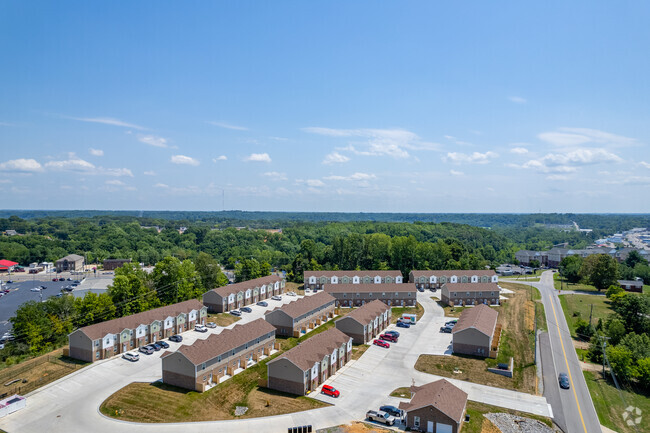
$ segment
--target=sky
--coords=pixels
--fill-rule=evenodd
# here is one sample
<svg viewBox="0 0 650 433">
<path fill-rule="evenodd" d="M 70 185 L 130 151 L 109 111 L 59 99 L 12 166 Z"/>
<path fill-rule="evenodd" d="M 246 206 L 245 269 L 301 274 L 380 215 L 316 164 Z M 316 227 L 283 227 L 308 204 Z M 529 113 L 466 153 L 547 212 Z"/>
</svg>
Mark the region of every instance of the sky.
<svg viewBox="0 0 650 433">
<path fill-rule="evenodd" d="M 456 2 L 334 1 L 230 1 L 0 2 L 0 184 L 3 209 L 228 210 L 383 212 L 650 212 L 650 55 L 650 3 L 643 1 Z"/>
</svg>

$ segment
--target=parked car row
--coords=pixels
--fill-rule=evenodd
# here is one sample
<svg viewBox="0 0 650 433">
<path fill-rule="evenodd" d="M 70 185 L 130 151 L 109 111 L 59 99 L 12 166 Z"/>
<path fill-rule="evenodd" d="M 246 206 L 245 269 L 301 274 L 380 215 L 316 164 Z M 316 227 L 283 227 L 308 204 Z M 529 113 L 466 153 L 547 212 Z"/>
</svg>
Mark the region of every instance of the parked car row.
<svg viewBox="0 0 650 433">
<path fill-rule="evenodd" d="M 167 349 L 171 346 L 168 343 L 162 340 L 160 340 L 153 343 L 138 348 L 139 352 L 149 355 L 153 354 L 155 351 L 159 351 L 162 349 Z M 132 362 L 135 362 L 139 360 L 139 354 L 136 352 L 128 352 L 123 354 L 122 358 Z M 182 342 L 182 336 L 178 335 L 172 335 L 168 340 L 175 342 Z M 201 324 L 196 326 L 202 326 Z"/>
<path fill-rule="evenodd" d="M 397 422 L 401 420 L 404 415 L 403 411 L 395 406 L 389 405 L 385 405 L 380 407 L 377 411 L 373 410 L 369 410 L 366 414 L 366 419 L 377 422 L 385 424 L 391 426 Z"/>
<path fill-rule="evenodd" d="M 252 308 L 248 307 L 249 306 L 245 306 L 238 309 L 228 311 L 230 314 L 238 317 L 242 315 L 242 312 L 248 313 L 252 313 Z M 260 301 L 255 304 L 263 307 L 268 307 L 268 302 L 264 301 Z M 270 298 L 273 300 L 279 301 L 283 298 L 279 295 L 275 295 Z M 291 296 L 298 296 L 293 292 L 287 292 L 286 295 Z"/>
<path fill-rule="evenodd" d="M 440 332 L 445 333 L 452 333 L 453 329 L 453 328 L 457 322 L 457 319 L 453 319 L 445 323 L 445 325 L 440 328 Z"/>
</svg>

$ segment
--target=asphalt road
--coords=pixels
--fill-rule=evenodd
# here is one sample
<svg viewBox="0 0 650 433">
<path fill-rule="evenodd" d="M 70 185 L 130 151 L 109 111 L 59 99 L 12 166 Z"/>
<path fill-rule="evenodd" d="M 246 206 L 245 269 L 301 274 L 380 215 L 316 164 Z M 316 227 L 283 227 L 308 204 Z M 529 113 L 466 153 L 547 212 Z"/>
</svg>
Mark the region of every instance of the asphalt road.
<svg viewBox="0 0 650 433">
<path fill-rule="evenodd" d="M 564 426 L 558 423 L 568 433 L 594 433 L 602 431 L 573 343 L 569 328 L 566 322 L 557 292 L 553 285 L 553 271 L 545 271 L 538 282 L 527 283 L 539 289 L 545 309 L 546 320 L 548 329 L 550 357 L 542 355 L 542 368 L 545 394 L 551 405 L 554 413 L 564 418 Z M 558 381 L 558 373 L 568 373 L 570 381 L 570 389 L 560 389 Z M 524 281 L 515 281 L 520 284 Z"/>
</svg>

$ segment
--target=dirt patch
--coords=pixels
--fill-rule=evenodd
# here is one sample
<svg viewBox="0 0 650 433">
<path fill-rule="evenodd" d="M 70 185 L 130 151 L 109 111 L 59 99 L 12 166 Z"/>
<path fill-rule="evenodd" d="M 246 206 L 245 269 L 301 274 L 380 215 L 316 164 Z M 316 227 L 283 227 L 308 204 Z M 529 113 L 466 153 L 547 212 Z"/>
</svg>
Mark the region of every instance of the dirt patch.
<svg viewBox="0 0 650 433">
<path fill-rule="evenodd" d="M 369 433 L 378 432 L 376 433 L 392 432 L 392 430 L 386 429 L 379 426 L 374 425 L 362 422 L 355 422 L 346 425 L 342 425 L 325 429 L 317 430 L 316 433 Z"/>
<path fill-rule="evenodd" d="M 323 407 L 325 404 L 313 399 L 283 393 L 273 390 L 265 388 L 255 388 L 248 396 L 247 401 L 249 410 L 242 418 L 247 418 L 262 417 L 290 413 Z"/>
<path fill-rule="evenodd" d="M 216 314 L 208 314 L 208 322 L 212 322 L 216 323 L 219 327 L 226 327 L 242 319 L 241 317 L 235 316 L 229 313 L 218 313 Z"/>
<path fill-rule="evenodd" d="M 364 344 L 366 345 L 361 345 L 353 346 L 352 350 L 352 354 L 351 358 L 352 360 L 356 360 L 360 358 L 370 346 L 371 345 Z"/>
<path fill-rule="evenodd" d="M 285 292 L 289 291 L 293 291 L 299 295 L 305 295 L 304 284 L 300 283 L 292 282 L 286 282 L 285 285 Z"/>
</svg>

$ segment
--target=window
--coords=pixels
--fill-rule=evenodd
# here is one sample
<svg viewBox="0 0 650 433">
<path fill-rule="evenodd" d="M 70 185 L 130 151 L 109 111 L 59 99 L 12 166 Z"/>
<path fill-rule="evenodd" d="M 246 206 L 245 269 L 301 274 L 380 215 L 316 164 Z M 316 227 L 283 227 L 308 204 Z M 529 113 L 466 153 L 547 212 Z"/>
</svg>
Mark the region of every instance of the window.
<svg viewBox="0 0 650 433">
<path fill-rule="evenodd" d="M 370 299 L 371 297 L 372 299 L 372 295 L 373 295 L 371 291 L 369 294 Z"/>
<path fill-rule="evenodd" d="M 100 357 L 100 352 L 96 352 L 96 359 L 99 359 Z"/>
<path fill-rule="evenodd" d="M 359 298 L 360 297 L 360 293 L 356 293 L 356 297 Z"/>
<path fill-rule="evenodd" d="M 395 297 L 398 297 L 398 292 L 395 292 Z"/>
<path fill-rule="evenodd" d="M 203 381 L 205 382 L 207 378 L 207 376 L 203 376 Z"/>
<path fill-rule="evenodd" d="M 469 297 L 470 296 L 470 292 L 466 292 L 466 296 Z"/>
<path fill-rule="evenodd" d="M 457 292 L 453 292 L 453 296 L 456 297 L 457 297 Z"/>
<path fill-rule="evenodd" d="M 345 299 L 347 297 L 347 293 L 344 293 L 343 296 Z"/>
<path fill-rule="evenodd" d="M 414 427 L 419 428 L 420 426 L 420 417 L 416 416 L 414 416 Z"/>
<path fill-rule="evenodd" d="M 201 368 L 203 371 L 206 367 L 206 363 L 202 363 Z M 205 378 L 204 379 L 205 381 Z"/>
<path fill-rule="evenodd" d="M 97 340 L 93 343 L 95 343 L 94 345 L 95 347 L 99 347 L 99 340 Z"/>
<path fill-rule="evenodd" d="M 491 296 L 494 296 L 494 292 L 491 292 Z"/>
<path fill-rule="evenodd" d="M 218 356 L 217 358 L 217 362 L 221 362 L 221 356 Z"/>
<path fill-rule="evenodd" d="M 478 292 L 478 296 L 482 296 L 482 292 Z"/>
<path fill-rule="evenodd" d="M 412 297 L 412 293 L 410 291 L 408 294 L 409 297 Z"/>
<path fill-rule="evenodd" d="M 383 292 L 382 295 L 382 297 L 385 297 L 385 292 Z"/>
</svg>

